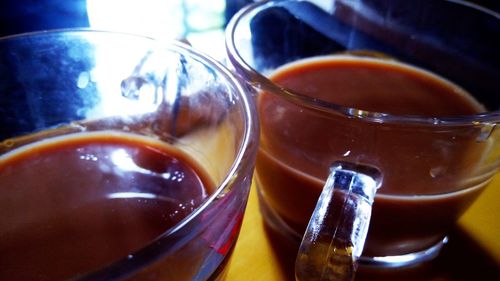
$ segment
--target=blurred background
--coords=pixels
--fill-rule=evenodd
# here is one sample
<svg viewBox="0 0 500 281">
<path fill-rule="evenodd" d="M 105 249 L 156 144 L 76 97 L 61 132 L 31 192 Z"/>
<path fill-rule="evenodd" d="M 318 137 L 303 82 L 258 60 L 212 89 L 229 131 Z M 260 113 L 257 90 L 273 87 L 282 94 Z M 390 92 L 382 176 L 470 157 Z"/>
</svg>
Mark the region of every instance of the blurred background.
<svg viewBox="0 0 500 281">
<path fill-rule="evenodd" d="M 0 36 L 3 36 L 26 32 L 53 29 L 78 27 L 118 31 L 135 33 L 166 40 L 183 38 L 188 40 L 197 48 L 219 59 L 225 57 L 224 38 L 223 31 L 230 18 L 242 7 L 257 0 L 117 0 L 0 0 Z M 471 0 L 471 2 L 496 11 L 500 11 L 500 0 Z M 314 2 L 327 2 L 330 0 L 310 0 Z"/>
<path fill-rule="evenodd" d="M 222 58 L 225 54 L 223 32 L 225 26 L 234 13 L 253 0 L 140 0 L 4 0 L 0 0 L 0 36 L 43 30 L 77 27 L 128 32 L 166 40 L 183 38 L 189 40 L 193 45 L 217 58 Z"/>
</svg>

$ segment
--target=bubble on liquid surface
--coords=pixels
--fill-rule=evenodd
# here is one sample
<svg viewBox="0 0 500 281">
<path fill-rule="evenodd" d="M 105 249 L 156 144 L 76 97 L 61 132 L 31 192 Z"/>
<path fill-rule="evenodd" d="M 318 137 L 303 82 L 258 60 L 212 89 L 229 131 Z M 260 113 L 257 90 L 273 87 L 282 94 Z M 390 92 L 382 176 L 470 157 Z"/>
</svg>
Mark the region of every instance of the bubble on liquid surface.
<svg viewBox="0 0 500 281">
<path fill-rule="evenodd" d="M 440 166 L 438 167 L 437 167 L 430 169 L 429 173 L 432 178 L 436 178 L 440 176 L 444 173 L 444 167 Z"/>
<path fill-rule="evenodd" d="M 10 139 L 8 139 L 4 140 L 1 144 L 1 146 L 6 147 L 4 148 L 9 148 L 13 146 L 15 142 L 14 141 Z"/>
</svg>

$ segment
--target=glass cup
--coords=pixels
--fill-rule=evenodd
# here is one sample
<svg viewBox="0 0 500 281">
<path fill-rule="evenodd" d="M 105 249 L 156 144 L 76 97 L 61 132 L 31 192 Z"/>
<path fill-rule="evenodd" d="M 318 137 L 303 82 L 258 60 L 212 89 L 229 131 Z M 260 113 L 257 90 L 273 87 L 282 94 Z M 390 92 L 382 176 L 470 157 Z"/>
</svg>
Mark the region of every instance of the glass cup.
<svg viewBox="0 0 500 281">
<path fill-rule="evenodd" d="M 261 139 L 256 168 L 256 178 L 262 212 L 267 225 L 299 243 L 303 238 L 296 265 L 296 275 L 302 258 L 311 260 L 316 250 L 320 258 L 344 251 L 355 260 L 346 271 L 354 272 L 359 254 L 361 263 L 378 266 L 397 267 L 415 264 L 434 258 L 447 240 L 447 233 L 461 215 L 488 184 L 499 167 L 498 130 L 494 130 L 500 119 L 500 78 L 498 54 L 500 47 L 500 15 L 463 1 L 407 1 L 371 0 L 357 1 L 337 0 L 333 1 L 260 1 L 244 8 L 231 20 L 226 31 L 226 44 L 229 60 L 237 73 L 249 82 L 257 92 L 256 97 L 261 124 Z M 348 96 L 343 103 L 329 100 L 363 83 L 347 75 L 335 80 L 326 75 L 319 79 L 301 80 L 308 63 L 329 61 L 341 58 L 345 63 L 392 66 L 416 70 L 427 75 L 438 75 L 458 92 L 468 91 L 477 106 L 475 112 L 453 116 L 434 114 L 433 105 L 424 101 L 420 106 L 428 111 L 412 113 L 398 112 L 407 105 L 392 105 L 397 100 L 386 96 L 351 101 Z M 407 90 L 393 84 L 383 86 L 382 92 L 407 94 Z M 456 99 L 452 97 L 444 108 L 454 108 Z M 282 74 L 293 65 L 296 74 Z M 315 92 L 315 87 L 323 87 L 328 94 Z M 343 86 L 329 89 L 328 83 Z M 372 91 L 369 85 L 362 91 Z M 346 247 L 335 248 L 337 243 Z M 334 259 L 333 264 L 343 262 Z"/>
<path fill-rule="evenodd" d="M 118 33 L 83 30 L 63 30 L 13 36 L 0 39 L 0 204 L 3 216 L 0 220 L 0 248 L 2 252 L 0 274 L 2 280 L 196 280 L 223 278 L 224 269 L 238 236 L 251 182 L 258 143 L 258 127 L 255 108 L 246 88 L 221 64 L 181 43 L 162 43 L 148 38 Z"/>
</svg>

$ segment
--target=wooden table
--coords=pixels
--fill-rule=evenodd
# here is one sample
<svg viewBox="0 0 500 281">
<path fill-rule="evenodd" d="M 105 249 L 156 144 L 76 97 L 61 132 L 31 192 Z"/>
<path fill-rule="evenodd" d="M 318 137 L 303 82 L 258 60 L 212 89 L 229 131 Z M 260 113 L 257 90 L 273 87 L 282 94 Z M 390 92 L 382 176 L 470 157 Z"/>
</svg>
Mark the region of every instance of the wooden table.
<svg viewBox="0 0 500 281">
<path fill-rule="evenodd" d="M 385 271 L 360 268 L 356 280 L 433 280 L 452 281 L 461 280 L 482 281 L 489 280 L 500 281 L 500 174 L 493 181 L 469 210 L 459 221 L 455 230 L 450 236 L 450 240 L 439 258 L 430 263 L 417 267 L 400 270 Z M 255 186 L 252 186 L 251 192 L 241 232 L 228 268 L 226 280 L 231 281 L 282 281 L 294 280 L 293 269 L 295 254 L 294 249 L 282 238 L 277 236 L 264 225 L 259 209 Z"/>
</svg>

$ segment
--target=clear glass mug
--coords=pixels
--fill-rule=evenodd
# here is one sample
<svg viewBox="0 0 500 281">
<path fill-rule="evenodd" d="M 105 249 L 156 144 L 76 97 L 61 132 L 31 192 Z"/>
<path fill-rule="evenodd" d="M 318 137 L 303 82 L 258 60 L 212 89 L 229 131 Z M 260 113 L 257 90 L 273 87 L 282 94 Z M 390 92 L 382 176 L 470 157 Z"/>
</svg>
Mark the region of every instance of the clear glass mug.
<svg viewBox="0 0 500 281">
<path fill-rule="evenodd" d="M 229 60 L 237 73 L 249 82 L 256 90 L 257 106 L 261 121 L 261 139 L 256 168 L 256 177 L 262 211 L 267 224 L 298 243 L 302 240 L 295 271 L 328 272 L 325 262 L 314 262 L 312 256 L 316 253 L 319 258 L 329 256 L 334 264 L 343 260 L 332 258 L 343 251 L 349 252 L 346 271 L 354 273 L 358 258 L 365 264 L 388 267 L 397 267 L 415 264 L 434 258 L 446 241 L 446 234 L 460 216 L 481 192 L 497 171 L 500 162 L 497 124 L 500 120 L 499 48 L 500 22 L 498 14 L 462 1 L 400 1 L 380 0 L 338 1 L 260 1 L 240 11 L 231 21 L 226 31 L 226 43 Z M 443 117 L 420 115 L 389 114 L 333 103 L 307 92 L 308 87 L 290 88 L 269 78 L 277 68 L 305 58 L 328 59 L 335 55 L 377 62 L 408 64 L 437 74 L 465 89 L 484 107 L 483 111 L 465 116 Z"/>
<path fill-rule="evenodd" d="M 238 236 L 251 182 L 258 143 L 258 127 L 255 108 L 246 88 L 221 64 L 181 43 L 161 43 L 149 38 L 117 33 L 82 30 L 63 30 L 6 37 L 0 40 L 0 201 L 3 215 L 0 219 L 1 279 L 10 280 L 186 280 L 202 280 L 223 278 L 223 272 Z M 202 195 L 196 193 L 188 170 L 169 168 L 187 157 L 204 183 L 210 183 Z M 38 147 L 48 162 L 36 162 L 22 157 L 36 157 L 37 149 L 27 155 L 18 152 Z M 99 141 L 94 149 L 83 141 L 96 136 L 103 140 L 102 152 Z M 47 155 L 66 146 L 70 147 L 51 162 Z M 165 147 L 180 159 L 162 158 Z M 74 148 L 63 140 L 75 140 L 83 146 Z M 108 148 L 106 140 L 115 144 L 107 155 L 103 151 Z M 12 167 L 24 167 L 21 172 L 12 174 Z M 130 147 L 139 142 L 137 155 Z M 52 143 L 53 151 L 42 145 Z M 13 160 L 12 155 L 16 156 L 24 166 Z"/>
</svg>

